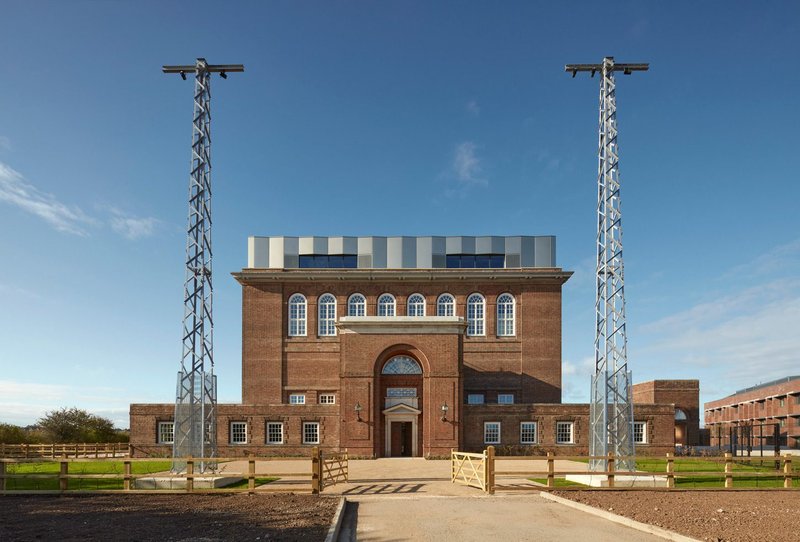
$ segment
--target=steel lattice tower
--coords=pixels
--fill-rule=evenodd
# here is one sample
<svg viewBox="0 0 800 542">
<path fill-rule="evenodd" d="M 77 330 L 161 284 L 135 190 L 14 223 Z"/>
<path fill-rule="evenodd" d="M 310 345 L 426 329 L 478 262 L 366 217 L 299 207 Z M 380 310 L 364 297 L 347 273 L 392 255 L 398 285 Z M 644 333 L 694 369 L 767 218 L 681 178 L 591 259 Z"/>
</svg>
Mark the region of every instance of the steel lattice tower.
<svg viewBox="0 0 800 542">
<path fill-rule="evenodd" d="M 631 375 L 627 366 L 627 344 L 624 287 L 624 277 L 618 144 L 617 140 L 616 87 L 614 72 L 621 71 L 627 75 L 635 71 L 647 71 L 649 64 L 615 64 L 613 57 L 606 57 L 601 64 L 583 64 L 567 65 L 564 69 L 574 75 L 584 71 L 601 74 L 599 108 L 597 235 L 595 360 L 595 371 L 591 385 L 590 422 L 590 455 L 597 457 L 611 454 L 623 458 L 617 461 L 617 470 L 635 471 L 633 434 L 633 408 L 631 396 Z M 590 471 L 607 471 L 607 460 L 598 458 L 590 460 Z"/>
<path fill-rule="evenodd" d="M 223 78 L 227 78 L 226 72 L 243 72 L 243 65 L 209 65 L 204 58 L 198 58 L 194 66 L 162 66 L 163 73 L 179 73 L 185 81 L 187 72 L 195 72 L 195 81 L 191 170 L 189 184 L 189 204 L 184 291 L 183 344 L 181 367 L 178 373 L 174 424 L 173 471 L 180 472 L 186 468 L 186 457 L 216 458 L 216 400 L 217 392 L 213 356 L 213 327 L 212 304 L 213 299 L 211 229 L 211 190 L 210 85 L 211 73 L 218 72 Z M 199 471 L 204 471 L 211 465 L 202 461 Z"/>
</svg>

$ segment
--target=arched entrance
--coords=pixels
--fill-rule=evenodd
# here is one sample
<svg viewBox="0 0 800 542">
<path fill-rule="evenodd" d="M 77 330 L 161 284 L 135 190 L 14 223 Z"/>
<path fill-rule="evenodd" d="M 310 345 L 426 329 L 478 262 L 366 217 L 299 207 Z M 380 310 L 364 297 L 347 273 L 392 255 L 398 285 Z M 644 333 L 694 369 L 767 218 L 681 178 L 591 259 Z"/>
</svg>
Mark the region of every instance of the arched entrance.
<svg viewBox="0 0 800 542">
<path fill-rule="evenodd" d="M 382 366 L 380 372 L 379 400 L 383 438 L 379 455 L 386 457 L 415 457 L 421 455 L 422 420 L 421 415 L 423 381 L 421 364 L 408 354 L 398 354 L 388 359 Z"/>
</svg>

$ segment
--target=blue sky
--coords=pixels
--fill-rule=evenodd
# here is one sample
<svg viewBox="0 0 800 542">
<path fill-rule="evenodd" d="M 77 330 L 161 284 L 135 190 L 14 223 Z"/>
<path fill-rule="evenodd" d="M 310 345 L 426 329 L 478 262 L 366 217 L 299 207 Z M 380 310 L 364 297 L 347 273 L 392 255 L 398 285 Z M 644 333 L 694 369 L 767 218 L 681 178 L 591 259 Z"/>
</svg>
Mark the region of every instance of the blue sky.
<svg viewBox="0 0 800 542">
<path fill-rule="evenodd" d="M 651 72 L 619 78 L 618 95 L 630 367 L 637 382 L 656 378 L 700 378 L 702 401 L 718 398 L 746 386 L 800 372 L 800 134 L 800 5 L 796 2 L 618 2 L 486 2 L 118 2 L 5 2 L 0 25 L 0 422 L 31 423 L 48 410 L 73 405 L 107 416 L 126 428 L 129 402 L 172 402 L 181 349 L 182 294 L 192 83 L 160 73 L 160 65 L 191 63 L 200 55 L 215 63 L 244 63 L 247 72 L 213 80 L 215 343 L 220 402 L 240 401 L 241 314 L 239 285 L 228 274 L 245 266 L 248 235 L 557 235 L 559 265 L 576 273 L 564 287 L 564 402 L 586 402 L 593 359 L 596 166 L 598 80 L 564 74 L 564 63 L 599 62 L 607 54 L 623 62 L 651 62 Z"/>
</svg>

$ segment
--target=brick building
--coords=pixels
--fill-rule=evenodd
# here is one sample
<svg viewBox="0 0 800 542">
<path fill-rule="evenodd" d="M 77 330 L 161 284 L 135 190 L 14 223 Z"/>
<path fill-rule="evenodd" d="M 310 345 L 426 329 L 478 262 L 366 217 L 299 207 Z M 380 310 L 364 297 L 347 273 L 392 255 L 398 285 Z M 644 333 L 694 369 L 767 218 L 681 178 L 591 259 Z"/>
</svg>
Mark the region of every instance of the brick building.
<svg viewBox="0 0 800 542">
<path fill-rule="evenodd" d="M 743 433 L 739 431 L 739 440 L 744 441 L 747 433 L 751 433 L 757 444 L 774 445 L 774 437 L 770 425 L 777 424 L 779 444 L 791 448 L 800 449 L 800 376 L 790 376 L 752 387 L 740 390 L 725 398 L 705 403 L 705 426 L 709 431 L 712 445 L 726 446 L 730 444 L 730 430 L 732 426 L 744 428 L 755 427 Z M 763 435 L 763 442 L 758 442 Z"/>
<path fill-rule="evenodd" d="M 353 456 L 445 456 L 453 449 L 478 450 L 491 443 L 508 454 L 550 450 L 565 454 L 588 454 L 588 404 L 562 404 L 561 315 L 562 286 L 572 274 L 556 266 L 554 237 L 250 237 L 248 245 L 248 267 L 232 275 L 242 286 L 242 404 L 221 404 L 217 411 L 217 438 L 220 454 L 304 455 L 314 445 L 332 449 L 347 448 Z M 635 386 L 635 437 L 640 450 L 662 453 L 674 448 L 676 404 L 688 415 L 680 435 L 689 442 L 696 438 L 698 421 L 697 381 L 658 381 Z M 131 406 L 131 444 L 140 452 L 167 451 L 172 437 L 172 404 Z"/>
</svg>

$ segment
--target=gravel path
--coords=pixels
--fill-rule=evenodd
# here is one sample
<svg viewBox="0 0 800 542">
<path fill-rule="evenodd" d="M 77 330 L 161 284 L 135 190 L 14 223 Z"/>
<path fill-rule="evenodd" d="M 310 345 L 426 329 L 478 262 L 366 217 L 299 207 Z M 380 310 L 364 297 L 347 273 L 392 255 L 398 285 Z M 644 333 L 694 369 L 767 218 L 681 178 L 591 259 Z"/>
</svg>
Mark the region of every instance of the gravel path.
<svg viewBox="0 0 800 542">
<path fill-rule="evenodd" d="M 682 492 L 637 491 L 558 491 L 553 493 L 562 497 L 612 512 L 645 523 L 657 526 L 702 540 L 717 542 L 795 542 L 800 539 L 800 491 L 688 491 Z"/>
</svg>

